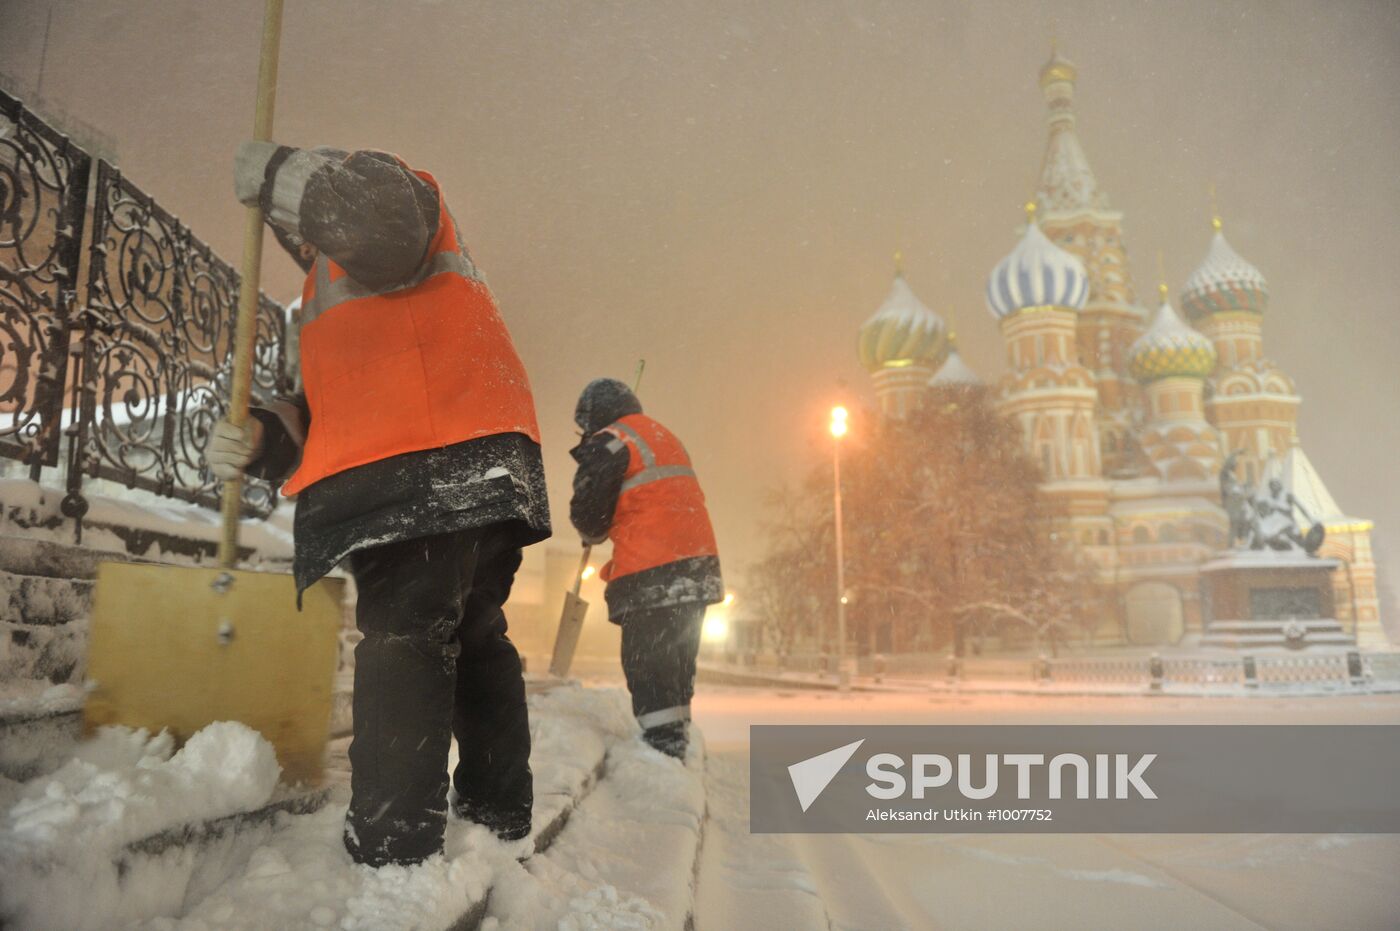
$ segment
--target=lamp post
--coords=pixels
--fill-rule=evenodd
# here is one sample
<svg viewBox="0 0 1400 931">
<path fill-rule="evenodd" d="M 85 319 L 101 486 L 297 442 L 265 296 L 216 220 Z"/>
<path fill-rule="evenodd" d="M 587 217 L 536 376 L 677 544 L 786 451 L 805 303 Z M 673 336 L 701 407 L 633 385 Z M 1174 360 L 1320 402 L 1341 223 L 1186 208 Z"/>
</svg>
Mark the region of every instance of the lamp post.
<svg viewBox="0 0 1400 931">
<path fill-rule="evenodd" d="M 848 431 L 848 411 L 839 405 L 832 408 L 829 428 L 833 439 L 834 501 L 834 520 L 836 559 L 837 625 L 836 664 L 839 690 L 848 691 L 850 684 L 846 660 L 846 590 L 844 580 L 844 552 L 840 464 L 840 453 L 841 441 Z"/>
</svg>

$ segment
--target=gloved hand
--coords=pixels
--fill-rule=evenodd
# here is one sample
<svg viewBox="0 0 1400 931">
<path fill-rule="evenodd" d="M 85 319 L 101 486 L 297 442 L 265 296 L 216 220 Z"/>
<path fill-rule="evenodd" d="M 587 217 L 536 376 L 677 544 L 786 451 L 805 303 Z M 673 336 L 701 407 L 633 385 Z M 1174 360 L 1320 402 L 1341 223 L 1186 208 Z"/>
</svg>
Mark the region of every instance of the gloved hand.
<svg viewBox="0 0 1400 931">
<path fill-rule="evenodd" d="M 206 460 L 213 474 L 221 480 L 228 480 L 236 478 L 243 474 L 245 467 L 262 453 L 265 439 L 263 423 L 256 417 L 250 415 L 241 429 L 226 420 L 219 421 L 214 427 L 206 451 Z"/>
<path fill-rule="evenodd" d="M 248 140 L 242 143 L 235 154 L 234 165 L 234 188 L 237 199 L 246 206 L 258 206 L 260 193 L 263 185 L 267 164 L 279 147 L 277 143 Z"/>
</svg>

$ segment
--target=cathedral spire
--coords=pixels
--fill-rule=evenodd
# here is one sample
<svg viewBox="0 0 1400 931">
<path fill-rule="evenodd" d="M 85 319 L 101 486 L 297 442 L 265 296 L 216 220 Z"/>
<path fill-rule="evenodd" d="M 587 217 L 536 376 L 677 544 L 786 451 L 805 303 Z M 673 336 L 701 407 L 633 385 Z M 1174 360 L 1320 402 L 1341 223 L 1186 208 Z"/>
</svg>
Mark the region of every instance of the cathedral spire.
<svg viewBox="0 0 1400 931">
<path fill-rule="evenodd" d="M 1110 208 L 1106 196 L 1099 190 L 1097 181 L 1076 133 L 1073 101 L 1077 68 L 1053 46 L 1051 57 L 1041 70 L 1039 81 L 1046 104 L 1049 135 L 1043 161 L 1037 199 L 1047 218 L 1057 215 L 1069 215 Z"/>
</svg>

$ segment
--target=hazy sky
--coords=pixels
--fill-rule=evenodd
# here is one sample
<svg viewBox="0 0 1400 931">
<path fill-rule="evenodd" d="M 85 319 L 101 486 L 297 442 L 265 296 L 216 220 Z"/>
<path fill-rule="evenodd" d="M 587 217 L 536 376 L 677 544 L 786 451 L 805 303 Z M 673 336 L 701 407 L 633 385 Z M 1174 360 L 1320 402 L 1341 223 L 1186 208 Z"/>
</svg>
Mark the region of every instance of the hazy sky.
<svg viewBox="0 0 1400 931">
<path fill-rule="evenodd" d="M 983 2 L 791 0 L 600 2 L 287 0 L 276 137 L 285 143 L 385 148 L 436 174 L 497 297 L 535 386 L 560 542 L 573 539 L 566 522 L 573 404 L 581 385 L 598 374 L 630 378 L 638 357 L 647 358 L 643 403 L 682 436 L 698 465 L 731 575 L 760 550 L 756 522 L 764 489 L 795 478 L 827 454 L 822 419 L 843 377 L 861 399 L 871 395 L 855 356 L 856 329 L 885 297 L 897 248 L 916 293 L 941 313 L 951 309 L 970 364 L 986 377 L 1002 372 L 1003 344 L 980 295 L 988 271 L 1013 244 L 1023 201 L 1034 191 L 1045 135 L 1037 75 L 1053 36 L 1079 68 L 1079 132 L 1102 187 L 1125 216 L 1125 237 L 1139 295 L 1155 297 L 1157 250 L 1163 251 L 1174 298 L 1209 243 L 1208 184 L 1217 184 L 1229 239 L 1270 281 L 1266 349 L 1299 383 L 1303 442 L 1343 509 L 1376 520 L 1387 569 L 1400 573 L 1400 430 L 1400 323 L 1400 4 L 1388 2 Z M 231 152 L 250 130 L 261 5 L 257 0 L 0 0 L 0 69 L 31 94 L 40 77 L 42 34 L 53 10 L 41 95 L 114 139 L 121 168 L 236 264 L 242 217 L 230 191 Z M 301 276 L 278 254 L 266 262 L 268 290 L 289 297 Z"/>
</svg>

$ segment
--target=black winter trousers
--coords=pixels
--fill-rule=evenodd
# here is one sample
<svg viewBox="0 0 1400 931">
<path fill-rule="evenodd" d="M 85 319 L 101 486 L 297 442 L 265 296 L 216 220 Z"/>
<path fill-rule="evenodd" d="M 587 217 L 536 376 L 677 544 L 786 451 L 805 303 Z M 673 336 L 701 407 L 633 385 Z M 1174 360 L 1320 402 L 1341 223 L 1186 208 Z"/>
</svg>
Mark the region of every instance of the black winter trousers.
<svg viewBox="0 0 1400 931">
<path fill-rule="evenodd" d="M 460 761 L 452 778 L 462 807 L 493 826 L 529 824 L 532 801 L 532 776 L 529 766 L 530 739 L 522 669 L 518 653 L 507 637 L 503 608 L 522 558 L 520 549 L 506 544 L 503 536 L 489 527 L 392 543 L 353 553 L 349 564 L 358 588 L 357 625 L 365 638 L 356 646 L 353 704 L 354 734 L 349 753 L 352 770 L 352 797 L 345 830 L 346 845 L 355 861 L 372 865 L 415 863 L 441 850 L 447 811 L 447 764 L 452 736 L 458 739 Z"/>
<path fill-rule="evenodd" d="M 705 605 L 696 603 L 622 613 L 619 619 L 622 630 L 621 659 L 635 714 L 644 732 L 679 733 L 682 753 L 684 746 L 684 723 L 690 719 L 690 704 L 693 697 L 697 655 Z"/>
</svg>

